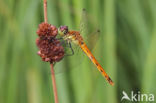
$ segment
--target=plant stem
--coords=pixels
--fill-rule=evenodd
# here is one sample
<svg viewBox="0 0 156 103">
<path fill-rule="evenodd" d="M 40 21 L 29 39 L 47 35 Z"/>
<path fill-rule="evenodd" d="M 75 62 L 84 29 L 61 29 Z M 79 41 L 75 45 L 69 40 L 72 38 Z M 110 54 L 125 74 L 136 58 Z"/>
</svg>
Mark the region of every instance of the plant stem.
<svg viewBox="0 0 156 103">
<path fill-rule="evenodd" d="M 50 63 L 51 72 L 52 84 L 53 88 L 54 98 L 55 103 L 59 103 L 58 100 L 57 91 L 55 79 L 55 75 L 53 65 L 53 63 Z M 48 23 L 46 22 L 48 22 L 47 13 L 47 0 L 43 0 L 44 8 L 44 22 Z"/>
<path fill-rule="evenodd" d="M 58 102 L 57 89 L 55 79 L 55 75 L 53 67 L 53 63 L 50 64 L 51 70 L 51 76 L 52 80 L 53 90 L 54 95 L 55 103 L 60 103 Z"/>
<path fill-rule="evenodd" d="M 47 16 L 47 0 L 42 1 L 45 3 L 43 3 L 44 5 L 44 20 L 47 24 L 48 21 Z"/>
</svg>

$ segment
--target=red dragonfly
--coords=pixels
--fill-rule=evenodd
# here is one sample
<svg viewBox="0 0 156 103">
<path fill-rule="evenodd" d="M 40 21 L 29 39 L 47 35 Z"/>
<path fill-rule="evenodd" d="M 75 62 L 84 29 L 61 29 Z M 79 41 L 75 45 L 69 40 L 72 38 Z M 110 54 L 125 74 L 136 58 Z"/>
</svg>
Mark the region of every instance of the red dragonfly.
<svg viewBox="0 0 156 103">
<path fill-rule="evenodd" d="M 73 43 L 79 46 L 81 49 L 89 58 L 96 67 L 102 74 L 106 79 L 109 83 L 109 84 L 114 85 L 113 81 L 111 79 L 99 63 L 91 52 L 88 48 L 82 37 L 83 36 L 81 36 L 79 31 L 68 30 L 68 27 L 66 26 L 60 26 L 58 29 L 58 34 L 63 40 L 67 41 L 67 42 L 71 48 L 71 43 Z"/>
</svg>

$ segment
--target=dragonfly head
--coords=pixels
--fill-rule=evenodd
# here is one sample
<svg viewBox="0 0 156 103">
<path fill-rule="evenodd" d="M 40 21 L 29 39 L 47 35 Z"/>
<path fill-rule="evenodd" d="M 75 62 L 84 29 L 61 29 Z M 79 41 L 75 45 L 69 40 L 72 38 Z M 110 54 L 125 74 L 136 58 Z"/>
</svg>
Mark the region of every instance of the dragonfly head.
<svg viewBox="0 0 156 103">
<path fill-rule="evenodd" d="M 68 32 L 68 26 L 61 26 L 58 28 L 58 32 L 60 36 L 63 36 L 67 34 Z"/>
</svg>

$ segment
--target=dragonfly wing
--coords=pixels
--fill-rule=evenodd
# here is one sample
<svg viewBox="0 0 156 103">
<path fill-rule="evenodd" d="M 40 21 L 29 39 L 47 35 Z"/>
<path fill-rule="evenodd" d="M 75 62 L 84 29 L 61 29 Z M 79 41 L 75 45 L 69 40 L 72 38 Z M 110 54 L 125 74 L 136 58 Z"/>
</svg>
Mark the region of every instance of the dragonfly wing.
<svg viewBox="0 0 156 103">
<path fill-rule="evenodd" d="M 58 63 L 54 66 L 56 66 L 55 69 L 55 73 L 57 74 L 70 72 L 74 70 L 79 67 L 82 63 L 84 55 L 81 49 L 82 48 L 78 48 L 80 47 L 72 43 L 71 44 L 71 48 L 70 46 L 66 41 L 62 40 L 61 39 L 61 43 L 63 47 L 65 52 L 65 56 L 64 56 L 63 60 L 62 60 Z M 60 64 L 64 65 L 63 68 L 60 68 L 59 65 Z M 73 49 L 74 53 L 73 55 L 72 51 Z"/>
<path fill-rule="evenodd" d="M 88 24 L 89 22 L 88 21 L 87 12 L 86 14 L 86 9 L 83 9 L 82 12 L 81 16 L 80 25 L 79 30 L 80 28 L 80 33 L 84 38 L 88 33 L 88 26 L 89 28 Z"/>
<path fill-rule="evenodd" d="M 86 43 L 89 49 L 92 51 L 97 45 L 96 45 L 100 38 L 100 30 L 98 28 L 97 30 L 89 34 L 88 35 L 86 39 L 85 40 Z"/>
<path fill-rule="evenodd" d="M 94 32 L 91 28 L 91 25 L 89 25 L 89 20 L 90 20 L 88 15 L 85 8 L 84 10 L 83 8 L 82 13 L 82 14 L 80 22 L 80 33 L 84 40 L 88 46 L 91 51 L 95 46 L 98 40 L 99 40 L 100 34 L 100 30 L 99 29 L 95 29 Z"/>
</svg>

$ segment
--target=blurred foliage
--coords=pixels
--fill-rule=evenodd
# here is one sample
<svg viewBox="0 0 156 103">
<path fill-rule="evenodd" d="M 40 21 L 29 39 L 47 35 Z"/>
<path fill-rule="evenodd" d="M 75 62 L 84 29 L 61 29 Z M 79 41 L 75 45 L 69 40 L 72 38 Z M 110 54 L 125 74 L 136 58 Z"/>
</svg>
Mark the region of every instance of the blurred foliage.
<svg viewBox="0 0 156 103">
<path fill-rule="evenodd" d="M 56 77 L 58 93 L 60 103 L 120 103 L 123 90 L 129 93 L 132 91 L 140 91 L 143 93 L 151 93 L 156 94 L 156 84 L 154 81 L 156 78 L 155 74 L 156 70 L 156 5 L 156 0 L 48 0 L 48 22 L 58 27 L 61 25 L 68 25 L 70 29 L 79 30 L 79 24 L 81 17 L 81 12 L 84 7 L 87 11 L 89 24 L 87 29 L 92 30 L 100 28 L 101 32 L 100 39 L 97 46 L 93 52 L 101 64 L 106 70 L 115 83 L 115 86 L 110 86 L 96 69 L 91 68 L 95 68 L 91 63 L 89 59 L 85 56 L 82 61 L 83 63 L 71 71 L 57 74 Z M 38 50 L 35 43 L 36 37 L 37 39 L 36 31 L 39 24 L 44 21 L 43 12 L 43 4 L 42 0 L 0 0 L 0 103 L 53 103 L 54 101 L 51 83 L 50 70 L 49 64 L 41 61 L 40 57 L 36 54 Z M 65 59 L 61 62 L 56 64 L 55 69 L 70 69 L 73 61 Z M 74 62 L 80 61 L 79 58 L 73 58 Z"/>
</svg>

